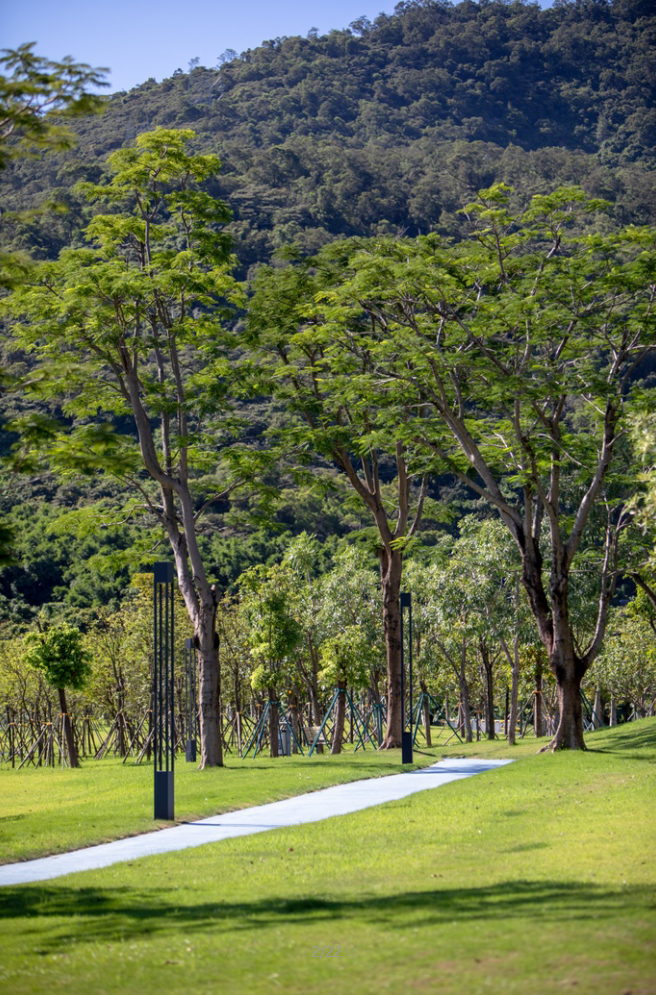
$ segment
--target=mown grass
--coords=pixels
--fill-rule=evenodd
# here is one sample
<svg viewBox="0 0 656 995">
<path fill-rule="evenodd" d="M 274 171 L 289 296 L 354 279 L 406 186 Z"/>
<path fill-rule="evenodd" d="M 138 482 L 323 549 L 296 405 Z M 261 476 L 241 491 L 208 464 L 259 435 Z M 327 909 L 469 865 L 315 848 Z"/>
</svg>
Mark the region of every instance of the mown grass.
<svg viewBox="0 0 656 995">
<path fill-rule="evenodd" d="M 655 843 L 656 719 L 597 733 L 589 738 L 590 752 L 534 755 L 535 743 L 520 746 L 521 762 L 391 804 L 319 823 L 235 840 L 34 885 L 0 889 L 0 987 L 17 994 L 61 990 L 98 995 L 174 993 L 321 993 L 439 992 L 443 995 L 498 993 L 552 995 L 570 990 L 587 995 L 643 995 L 656 992 L 654 869 Z M 456 752 L 484 755 L 499 745 L 476 744 Z M 324 948 L 333 947 L 332 957 L 312 957 Z"/>
<path fill-rule="evenodd" d="M 6 765 L 0 767 L 0 864 L 70 850 L 155 829 L 170 823 L 153 821 L 153 764 L 122 763 L 120 759 L 110 758 L 100 761 L 86 760 L 80 769 L 40 768 L 13 769 Z M 275 760 L 263 755 L 242 760 L 234 754 L 227 754 L 225 768 L 200 771 L 196 766 L 178 760 L 175 767 L 176 821 L 181 822 L 280 799 L 347 781 L 396 773 L 402 769 L 399 751 L 378 753 L 370 747 L 356 752 L 349 748 L 338 757 L 324 755 L 282 757 Z M 416 754 L 414 767 L 425 766 L 449 751 L 438 746 Z M 453 738 L 446 748 L 458 743 Z M 535 751 L 535 740 L 528 748 Z"/>
</svg>

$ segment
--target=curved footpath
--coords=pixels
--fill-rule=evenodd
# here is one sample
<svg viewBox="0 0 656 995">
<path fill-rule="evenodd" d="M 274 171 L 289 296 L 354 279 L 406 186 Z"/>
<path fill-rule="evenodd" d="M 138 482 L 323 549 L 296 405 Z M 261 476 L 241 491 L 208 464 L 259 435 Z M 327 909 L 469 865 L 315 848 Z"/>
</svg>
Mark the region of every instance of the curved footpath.
<svg viewBox="0 0 656 995">
<path fill-rule="evenodd" d="M 77 872 L 98 869 L 117 863 L 221 841 L 229 838 L 318 821 L 404 798 L 412 794 L 506 765 L 513 760 L 479 760 L 462 758 L 441 761 L 426 768 L 400 774 L 346 783 L 276 802 L 240 810 L 108 843 L 49 857 L 0 866 L 0 887 L 41 881 Z"/>
</svg>

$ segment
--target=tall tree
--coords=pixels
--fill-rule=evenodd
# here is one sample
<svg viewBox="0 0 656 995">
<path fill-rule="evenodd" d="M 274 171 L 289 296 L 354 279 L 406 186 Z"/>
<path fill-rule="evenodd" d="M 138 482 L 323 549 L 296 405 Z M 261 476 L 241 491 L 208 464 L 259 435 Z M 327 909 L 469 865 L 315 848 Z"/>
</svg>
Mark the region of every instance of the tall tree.
<svg viewBox="0 0 656 995">
<path fill-rule="evenodd" d="M 0 72 L 0 169 L 5 168 L 9 162 L 36 149 L 69 147 L 74 141 L 74 134 L 65 126 L 64 119 L 98 112 L 103 107 L 100 95 L 88 92 L 90 87 L 106 86 L 103 69 L 96 69 L 68 58 L 58 63 L 33 53 L 34 43 L 22 45 L 13 50 L 1 50 L 0 67 L 10 73 Z M 29 268 L 29 258 L 24 254 L 0 249 L 0 288 L 6 289 L 15 285 L 25 278 Z M 5 522 L 0 522 L 0 563 L 7 562 L 12 557 L 13 531 Z M 0 367 L 0 384 L 15 385 L 12 378 Z M 56 122 L 46 112 L 54 112 L 59 116 Z"/>
<path fill-rule="evenodd" d="M 373 377 L 374 369 L 366 343 L 362 348 L 362 321 L 351 327 L 334 320 L 333 311 L 324 300 L 346 265 L 340 244 L 329 247 L 319 258 L 277 270 L 268 268 L 259 272 L 250 308 L 249 325 L 257 365 L 257 380 L 262 390 L 270 390 L 286 401 L 295 417 L 286 427 L 286 436 L 297 455 L 318 455 L 336 465 L 374 521 L 382 591 L 387 661 L 388 700 L 385 748 L 401 745 L 400 591 L 405 543 L 416 533 L 423 514 L 427 484 L 426 474 L 412 460 L 413 443 L 404 442 L 401 424 L 396 435 L 384 437 L 377 431 L 380 418 L 378 391 L 371 383 L 363 394 L 353 383 L 362 373 Z M 401 421 L 411 414 L 400 413 Z"/>
<path fill-rule="evenodd" d="M 375 386 L 385 397 L 377 434 L 434 456 L 440 469 L 446 466 L 481 499 L 495 509 L 515 541 L 521 557 L 521 578 L 559 690 L 560 720 L 551 747 L 584 748 L 580 692 L 581 680 L 601 649 L 617 575 L 619 535 L 624 522 L 623 505 L 631 486 L 624 431 L 627 412 L 646 396 L 639 376 L 656 348 L 656 234 L 651 228 L 585 232 L 585 219 L 600 206 L 573 188 L 534 198 L 528 209 L 515 217 L 509 212 L 506 188 L 494 186 L 466 209 L 471 223 L 471 235 L 455 246 L 443 246 L 436 236 L 372 242 L 352 248 L 338 281 L 324 297 L 335 329 L 343 329 L 369 357 L 369 368 L 353 378 L 351 390 L 363 396 Z M 596 620 L 591 637 L 581 645 L 572 622 L 570 596 L 573 569 L 584 554 L 594 559 L 598 579 Z"/>
<path fill-rule="evenodd" d="M 223 357 L 220 317 L 227 298 L 237 299 L 236 285 L 228 273 L 228 243 L 221 230 L 229 215 L 225 205 L 204 192 L 203 185 L 221 166 L 215 155 L 194 155 L 187 149 L 194 132 L 159 129 L 138 137 L 135 147 L 123 149 L 108 159 L 112 177 L 106 184 L 84 187 L 91 200 L 109 202 L 112 213 L 96 215 L 85 231 L 90 248 L 63 251 L 57 261 L 36 267 L 29 284 L 16 290 L 5 307 L 25 320 L 15 331 L 23 345 L 34 353 L 38 372 L 29 379 L 42 396 L 62 400 L 73 427 L 31 422 L 19 444 L 23 468 L 29 465 L 30 450 L 44 443 L 52 468 L 112 474 L 130 487 L 135 498 L 128 515 L 141 507 L 164 531 L 174 556 L 180 590 L 193 625 L 200 667 L 199 696 L 203 766 L 222 764 L 219 706 L 220 685 L 216 626 L 217 594 L 201 557 L 199 534 L 201 513 L 230 491 L 229 472 L 221 463 L 221 448 L 226 439 L 225 420 L 221 416 L 228 363 Z M 132 433 L 117 433 L 116 422 L 128 415 L 132 421 Z"/>
</svg>

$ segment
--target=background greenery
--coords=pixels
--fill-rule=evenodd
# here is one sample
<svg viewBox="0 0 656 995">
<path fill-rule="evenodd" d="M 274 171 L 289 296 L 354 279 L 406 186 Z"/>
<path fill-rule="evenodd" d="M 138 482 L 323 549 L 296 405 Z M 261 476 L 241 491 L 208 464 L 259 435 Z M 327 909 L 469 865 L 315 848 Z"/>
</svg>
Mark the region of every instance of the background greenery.
<svg viewBox="0 0 656 995">
<path fill-rule="evenodd" d="M 588 736 L 589 752 L 524 757 L 510 766 L 349 816 L 125 864 L 44 883 L 0 889 L 0 977 L 5 988 L 20 995 L 58 989 L 151 993 L 167 988 L 198 993 L 284 990 L 295 994 L 329 987 L 340 992 L 418 991 L 481 995 L 491 991 L 551 995 L 570 989 L 590 995 L 653 991 L 653 895 L 655 719 Z M 266 772 L 271 784 L 283 783 L 294 762 Z M 193 776 L 205 784 L 232 772 L 203 771 Z M 338 959 L 312 957 L 329 946 L 341 948 Z M 42 774 L 10 776 L 24 785 Z M 88 798 L 86 815 L 96 808 Z"/>
<path fill-rule="evenodd" d="M 29 251 L 35 258 L 54 258 L 61 248 L 81 245 L 81 233 L 94 209 L 74 187 L 79 180 L 98 182 L 108 154 L 157 126 L 194 127 L 198 151 L 219 152 L 224 168 L 210 191 L 228 202 L 238 275 L 243 276 L 289 243 L 307 253 L 340 236 L 436 231 L 457 236 L 461 223 L 456 212 L 479 188 L 501 180 L 513 185 L 520 205 L 535 192 L 573 181 L 592 194 L 610 199 L 617 223 L 653 221 L 656 202 L 653 168 L 656 120 L 651 90 L 656 19 L 648 0 L 564 1 L 546 10 L 525 2 L 449 3 L 426 1 L 398 4 L 394 13 L 323 36 L 276 38 L 242 54 L 224 53 L 213 68 L 200 67 L 105 98 L 105 113 L 68 122 L 78 138 L 78 148 L 12 160 L 0 176 L 5 246 Z M 115 486 L 99 479 L 55 481 L 46 474 L 25 476 L 9 474 L 0 487 L 0 513 L 16 534 L 14 562 L 0 569 L 0 618 L 26 623 L 47 603 L 79 620 L 80 610 L 118 602 L 142 553 L 137 522 L 106 528 L 121 497 Z M 247 507 L 214 508 L 204 553 L 222 589 L 233 583 L 246 566 L 279 559 L 288 537 L 305 529 L 331 541 L 362 529 L 363 522 L 345 500 L 335 477 L 325 468 L 330 489 L 321 497 L 278 468 L 270 473 L 278 497 L 266 523 L 246 517 Z M 240 407 L 253 444 L 283 416 L 272 402 L 255 398 Z M 9 392 L 0 401 L 0 426 L 18 413 L 39 412 L 39 405 Z M 58 524 L 62 511 L 95 505 L 99 522 L 95 528 Z M 29 367 L 29 357 L 0 345 L 0 364 L 18 375 Z M 0 452 L 7 453 L 14 436 L 0 432 Z M 55 200 L 61 209 L 24 214 Z"/>
</svg>

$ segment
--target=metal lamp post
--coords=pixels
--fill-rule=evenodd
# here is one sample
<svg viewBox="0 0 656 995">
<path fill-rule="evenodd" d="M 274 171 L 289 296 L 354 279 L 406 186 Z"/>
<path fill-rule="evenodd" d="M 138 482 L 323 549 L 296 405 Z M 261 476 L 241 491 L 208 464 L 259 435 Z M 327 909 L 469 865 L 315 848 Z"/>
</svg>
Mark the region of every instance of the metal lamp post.
<svg viewBox="0 0 656 995">
<path fill-rule="evenodd" d="M 411 596 L 410 592 L 400 592 L 400 630 L 401 652 L 401 696 L 402 718 L 402 764 L 409 764 L 413 763 L 412 724 L 412 706 L 413 684 L 412 661 L 412 617 Z M 404 608 L 408 613 L 408 653 L 409 687 L 410 719 L 410 730 L 406 732 L 405 681 L 405 651 L 404 628 Z"/>
<path fill-rule="evenodd" d="M 175 574 L 173 564 L 164 562 L 154 563 L 154 697 L 153 719 L 154 773 L 154 819 L 174 820 L 174 712 L 173 689 L 174 641 L 174 584 Z"/>
</svg>

